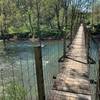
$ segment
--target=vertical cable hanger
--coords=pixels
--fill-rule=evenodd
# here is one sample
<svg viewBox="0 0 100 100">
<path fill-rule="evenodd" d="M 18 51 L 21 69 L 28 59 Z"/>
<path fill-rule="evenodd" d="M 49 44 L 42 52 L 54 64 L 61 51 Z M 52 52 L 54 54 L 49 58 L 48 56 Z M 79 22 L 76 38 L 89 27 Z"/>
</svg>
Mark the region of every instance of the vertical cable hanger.
<svg viewBox="0 0 100 100">
<path fill-rule="evenodd" d="M 92 18 L 92 28 L 93 30 L 94 22 L 94 4 L 95 0 L 93 0 L 92 3 L 92 14 L 91 12 L 92 16 L 91 14 Z"/>
<path fill-rule="evenodd" d="M 4 72 L 2 68 L 0 71 L 1 76 L 0 74 L 1 78 L 1 83 L 3 88 L 2 91 L 2 99 L 5 100 L 5 86 L 4 82 L 3 73 Z"/>
<path fill-rule="evenodd" d="M 22 64 L 22 60 L 20 55 L 19 61 L 20 59 L 19 63 L 20 61 L 21 73 L 21 80 L 23 88 L 25 88 L 23 76 L 23 70 L 22 66 L 23 68 Z M 26 96 L 24 94 L 24 100 L 26 100 Z"/>
<path fill-rule="evenodd" d="M 11 66 L 12 66 L 12 77 L 13 77 L 12 82 L 13 82 L 13 88 L 14 88 L 14 96 L 15 96 L 15 100 L 17 99 L 17 96 L 16 96 L 16 81 L 15 81 L 15 69 L 14 68 L 15 68 L 14 62 L 11 63 Z M 9 56 L 8 56 L 9 57 Z M 13 61 L 13 60 L 12 61 Z"/>
<path fill-rule="evenodd" d="M 32 89 L 30 76 L 29 67 L 29 60 L 28 53 L 26 58 L 27 68 L 27 74 L 28 78 L 27 80 L 28 82 L 29 88 L 30 98 L 29 96 L 30 100 L 32 100 Z"/>
</svg>

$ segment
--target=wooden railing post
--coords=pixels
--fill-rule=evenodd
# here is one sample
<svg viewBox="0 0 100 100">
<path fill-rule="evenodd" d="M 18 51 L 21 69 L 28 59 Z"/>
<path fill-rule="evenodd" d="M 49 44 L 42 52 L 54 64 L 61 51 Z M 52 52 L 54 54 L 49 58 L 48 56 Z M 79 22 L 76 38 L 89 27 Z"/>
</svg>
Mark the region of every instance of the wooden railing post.
<svg viewBox="0 0 100 100">
<path fill-rule="evenodd" d="M 98 81 L 99 81 L 98 83 L 98 100 L 100 100 L 100 57 L 99 57 L 99 78 L 98 78 Z M 100 56 L 100 55 L 99 55 Z"/>
<path fill-rule="evenodd" d="M 45 94 L 44 83 L 43 72 L 42 59 L 41 46 L 36 47 L 34 48 L 35 50 L 35 56 L 36 70 L 37 81 L 38 91 L 38 96 L 39 100 L 45 100 Z"/>
<path fill-rule="evenodd" d="M 96 100 L 100 100 L 100 49 L 99 51 L 99 63 L 98 76 L 97 85 L 96 96 Z"/>
</svg>

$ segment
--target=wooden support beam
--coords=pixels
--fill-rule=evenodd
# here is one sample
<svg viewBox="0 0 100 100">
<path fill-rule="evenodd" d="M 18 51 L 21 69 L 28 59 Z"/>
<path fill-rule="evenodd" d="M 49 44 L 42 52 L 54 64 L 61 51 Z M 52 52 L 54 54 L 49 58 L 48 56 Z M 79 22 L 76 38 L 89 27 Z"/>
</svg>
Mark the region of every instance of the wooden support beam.
<svg viewBox="0 0 100 100">
<path fill-rule="evenodd" d="M 36 70 L 37 81 L 38 91 L 38 97 L 39 99 L 37 100 L 45 100 L 45 94 L 44 83 L 43 72 L 42 59 L 41 46 L 36 47 L 34 48 L 35 50 L 35 56 Z"/>
</svg>

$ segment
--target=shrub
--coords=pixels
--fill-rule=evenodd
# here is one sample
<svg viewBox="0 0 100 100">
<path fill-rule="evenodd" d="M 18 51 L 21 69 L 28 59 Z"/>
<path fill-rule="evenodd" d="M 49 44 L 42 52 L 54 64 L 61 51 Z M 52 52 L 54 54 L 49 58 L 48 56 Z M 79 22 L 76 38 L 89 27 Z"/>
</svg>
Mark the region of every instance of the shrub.
<svg viewBox="0 0 100 100">
<path fill-rule="evenodd" d="M 27 93 L 25 89 L 23 89 L 25 88 L 20 85 L 13 82 L 10 83 L 10 84 L 5 87 L 5 97 L 3 96 L 1 96 L 1 100 L 3 100 L 3 98 L 6 98 L 4 100 L 24 100 L 24 98 Z"/>
</svg>

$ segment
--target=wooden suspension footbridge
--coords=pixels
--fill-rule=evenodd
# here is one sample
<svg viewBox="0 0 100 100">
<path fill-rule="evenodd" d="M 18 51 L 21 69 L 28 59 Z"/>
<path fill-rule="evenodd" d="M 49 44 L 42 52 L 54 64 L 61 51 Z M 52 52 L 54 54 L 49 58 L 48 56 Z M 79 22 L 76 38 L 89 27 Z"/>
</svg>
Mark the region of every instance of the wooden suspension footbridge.
<svg viewBox="0 0 100 100">
<path fill-rule="evenodd" d="M 85 37 L 85 33 L 83 24 L 81 24 L 77 33 L 71 45 L 70 44 L 70 49 L 66 55 L 65 61 L 61 64 L 60 69 L 60 73 L 59 73 L 54 81 L 53 89 L 52 89 L 48 98 L 48 100 L 91 100 L 91 91 L 89 77 L 89 69 L 88 58 L 87 58 L 88 56 L 87 49 L 85 41 L 86 40 Z"/>
</svg>

